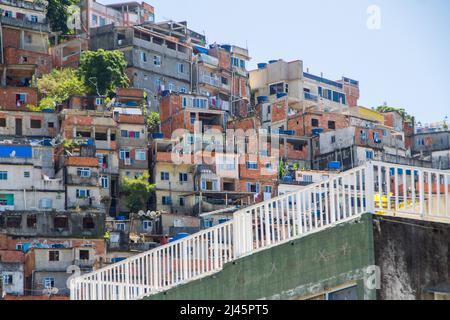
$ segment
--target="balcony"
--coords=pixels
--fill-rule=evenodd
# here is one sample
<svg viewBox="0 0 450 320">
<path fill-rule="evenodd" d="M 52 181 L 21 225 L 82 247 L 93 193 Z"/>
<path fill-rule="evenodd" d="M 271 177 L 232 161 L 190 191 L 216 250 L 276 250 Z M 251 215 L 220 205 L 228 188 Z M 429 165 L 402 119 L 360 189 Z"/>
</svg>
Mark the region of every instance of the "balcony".
<svg viewBox="0 0 450 320">
<path fill-rule="evenodd" d="M 97 151 L 98 150 L 109 150 L 113 151 L 117 150 L 117 143 L 114 141 L 109 141 L 111 142 L 105 141 L 100 141 L 96 140 L 95 143 Z"/>
<path fill-rule="evenodd" d="M 4 16 L 0 16 L 0 24 L 20 28 L 29 29 L 35 31 L 48 33 L 50 32 L 50 28 L 48 24 L 46 23 L 32 22 L 26 19 L 20 19 L 9 17 Z"/>
<path fill-rule="evenodd" d="M 221 81 L 217 77 L 213 77 L 203 74 L 201 74 L 199 78 L 199 82 L 203 84 L 212 85 L 210 86 L 217 87 L 217 89 L 220 85 Z"/>
<path fill-rule="evenodd" d="M 304 92 L 304 96 L 306 100 L 317 102 L 319 101 L 319 97 L 316 95 L 312 94 L 309 92 Z"/>
<path fill-rule="evenodd" d="M 14 211 L 15 210 L 15 206 L 13 205 L 0 205 L 0 212 L 10 211 Z"/>
</svg>

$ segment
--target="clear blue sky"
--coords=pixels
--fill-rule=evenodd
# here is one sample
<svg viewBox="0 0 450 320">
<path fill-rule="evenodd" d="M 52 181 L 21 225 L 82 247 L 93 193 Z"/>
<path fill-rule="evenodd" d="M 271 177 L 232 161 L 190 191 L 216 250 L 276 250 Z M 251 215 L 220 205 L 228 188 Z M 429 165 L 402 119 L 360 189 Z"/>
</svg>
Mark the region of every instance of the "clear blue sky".
<svg viewBox="0 0 450 320">
<path fill-rule="evenodd" d="M 255 67 L 256 63 L 281 58 L 287 61 L 301 59 L 311 72 L 333 79 L 340 79 L 343 75 L 360 81 L 361 91 L 360 105 L 371 107 L 381 105 L 385 101 L 390 105 L 405 108 L 423 122 L 442 121 L 446 115 L 450 117 L 450 0 L 273 0 L 146 0 L 156 8 L 156 21 L 171 19 L 179 21 L 186 20 L 191 29 L 206 34 L 208 42 L 229 43 L 248 47 L 253 59 L 250 67 Z M 367 26 L 367 8 L 371 5 L 378 5 L 381 10 L 381 30 L 370 30 Z M 113 0 L 98 0 L 102 3 L 121 2 Z"/>
</svg>

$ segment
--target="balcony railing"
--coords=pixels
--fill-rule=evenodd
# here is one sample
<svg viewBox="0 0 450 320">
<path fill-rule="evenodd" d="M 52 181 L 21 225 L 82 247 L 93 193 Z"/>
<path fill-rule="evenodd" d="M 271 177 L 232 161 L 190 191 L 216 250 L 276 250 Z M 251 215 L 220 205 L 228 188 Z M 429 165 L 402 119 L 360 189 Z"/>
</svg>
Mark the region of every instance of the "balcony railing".
<svg viewBox="0 0 450 320">
<path fill-rule="evenodd" d="M 11 17 L 4 16 L 0 16 L 0 23 L 4 25 L 8 25 L 10 26 L 22 28 L 29 29 L 37 31 L 46 32 L 50 32 L 50 28 L 48 24 L 45 22 L 46 23 L 33 22 L 26 19 L 19 19 Z"/>
<path fill-rule="evenodd" d="M 311 101 L 317 102 L 319 99 L 320 98 L 316 95 L 312 94 L 308 92 L 305 92 L 304 95 L 305 99 Z"/>
</svg>

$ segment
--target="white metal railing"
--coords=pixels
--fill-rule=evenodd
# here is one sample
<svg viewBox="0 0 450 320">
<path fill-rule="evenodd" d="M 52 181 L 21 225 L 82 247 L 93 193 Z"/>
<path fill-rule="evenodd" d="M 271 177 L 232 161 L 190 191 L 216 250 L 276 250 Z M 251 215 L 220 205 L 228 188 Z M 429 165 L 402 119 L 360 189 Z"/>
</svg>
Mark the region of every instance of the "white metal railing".
<svg viewBox="0 0 450 320">
<path fill-rule="evenodd" d="M 374 162 L 340 174 L 320 183 L 314 184 L 296 192 L 278 197 L 241 210 L 234 214 L 233 220 L 176 242 L 133 257 L 122 262 L 74 279 L 71 284 L 71 300 L 132 300 L 155 294 L 185 283 L 219 272 L 226 263 L 250 254 L 297 239 L 353 219 L 365 213 L 396 215 L 421 219 L 437 219 L 444 222 L 450 223 L 449 193 L 450 189 L 450 172 Z"/>
</svg>

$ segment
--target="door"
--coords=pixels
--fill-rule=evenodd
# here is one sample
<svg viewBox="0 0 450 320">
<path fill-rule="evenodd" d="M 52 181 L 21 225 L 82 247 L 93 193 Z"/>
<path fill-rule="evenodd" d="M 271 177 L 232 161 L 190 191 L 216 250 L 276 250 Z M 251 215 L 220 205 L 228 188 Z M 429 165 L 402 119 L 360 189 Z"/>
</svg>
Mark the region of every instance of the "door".
<svg viewBox="0 0 450 320">
<path fill-rule="evenodd" d="M 16 118 L 15 121 L 15 132 L 16 136 L 22 136 L 22 119 L 20 119 Z"/>
</svg>

